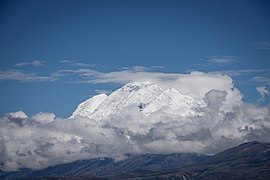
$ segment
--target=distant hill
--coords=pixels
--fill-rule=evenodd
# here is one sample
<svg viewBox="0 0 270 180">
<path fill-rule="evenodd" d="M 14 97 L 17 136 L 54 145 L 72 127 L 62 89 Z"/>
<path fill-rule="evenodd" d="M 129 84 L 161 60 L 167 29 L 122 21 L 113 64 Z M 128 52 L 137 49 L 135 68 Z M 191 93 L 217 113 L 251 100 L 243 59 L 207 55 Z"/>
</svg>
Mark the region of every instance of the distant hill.
<svg viewBox="0 0 270 180">
<path fill-rule="evenodd" d="M 53 177 L 59 177 L 56 179 L 80 179 L 85 178 L 87 179 L 96 177 L 113 178 L 126 174 L 128 176 L 144 173 L 155 172 L 172 169 L 179 168 L 197 163 L 205 160 L 208 156 L 192 153 L 185 153 L 183 154 L 153 154 L 131 155 L 127 155 L 127 159 L 121 161 L 115 162 L 113 159 L 109 158 L 98 159 L 82 160 L 47 168 L 43 170 L 34 171 L 29 169 L 25 169 L 15 172 L 0 172 L 0 179 L 27 179 L 32 178 L 50 177 L 54 179 Z"/>
<path fill-rule="evenodd" d="M 251 142 L 245 143 L 235 147 L 229 149 L 210 157 L 203 161 L 194 165 L 177 170 L 164 172 L 144 174 L 138 175 L 132 179 L 137 179 L 138 176 L 141 176 L 140 179 L 157 179 L 162 178 L 175 179 L 210 179 L 239 179 L 255 179 L 270 180 L 270 143 L 262 143 L 253 141 Z"/>
</svg>

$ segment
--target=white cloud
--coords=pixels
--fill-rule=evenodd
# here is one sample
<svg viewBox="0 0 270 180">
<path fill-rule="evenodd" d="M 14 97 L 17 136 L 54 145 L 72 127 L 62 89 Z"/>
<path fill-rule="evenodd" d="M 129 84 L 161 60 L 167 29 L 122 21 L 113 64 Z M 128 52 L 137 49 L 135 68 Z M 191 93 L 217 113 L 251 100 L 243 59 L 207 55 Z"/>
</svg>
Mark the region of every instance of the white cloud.
<svg viewBox="0 0 270 180">
<path fill-rule="evenodd" d="M 265 86 L 259 86 L 257 87 L 256 88 L 257 92 L 261 95 L 261 99 L 258 101 L 260 101 L 264 100 L 266 95 L 269 95 L 270 93 L 266 88 Z"/>
<path fill-rule="evenodd" d="M 122 67 L 123 70 L 127 70 L 140 71 L 148 71 L 153 70 L 155 66 L 150 67 L 140 66 L 134 66 L 130 67 Z"/>
<path fill-rule="evenodd" d="M 68 60 L 61 60 L 60 63 L 66 64 L 77 67 L 86 68 L 92 68 L 96 66 L 92 64 L 91 64 L 76 62 Z"/>
<path fill-rule="evenodd" d="M 135 81 L 139 82 L 148 81 L 158 84 L 164 88 L 172 87 L 179 90 L 184 94 L 190 94 L 202 98 L 206 92 L 212 89 L 225 90 L 229 90 L 233 88 L 232 79 L 228 76 L 216 73 L 192 72 L 188 74 L 169 73 L 153 72 L 149 72 L 132 70 L 128 70 L 116 71 L 105 73 L 87 69 L 81 69 L 72 72 L 77 73 L 81 76 L 86 77 L 85 82 L 92 83 L 113 83 L 124 84 Z"/>
<path fill-rule="evenodd" d="M 35 66 L 44 66 L 45 65 L 45 61 L 35 60 L 36 61 L 28 62 L 22 62 L 15 64 L 15 66 L 20 67 L 28 65 Z"/>
<path fill-rule="evenodd" d="M 96 66 L 92 64 L 80 63 L 73 63 L 73 66 L 84 68 L 87 68 L 94 67 Z"/>
<path fill-rule="evenodd" d="M 270 78 L 259 76 L 254 76 L 256 77 L 252 77 L 250 80 L 250 81 L 259 83 L 264 84 L 268 84 L 266 85 L 270 84 Z"/>
<path fill-rule="evenodd" d="M 73 63 L 73 61 L 67 60 L 61 60 L 60 63 Z"/>
<path fill-rule="evenodd" d="M 212 72 L 214 73 L 227 74 L 225 75 L 232 76 L 243 76 L 256 74 L 261 73 L 266 73 L 270 72 L 270 69 L 241 69 L 239 70 L 223 70 Z"/>
<path fill-rule="evenodd" d="M 55 120 L 56 117 L 55 114 L 51 113 L 40 113 L 42 112 L 39 113 L 32 117 L 33 120 L 40 123 L 45 124 L 49 123 Z"/>
<path fill-rule="evenodd" d="M 19 168 L 25 167 L 33 169 L 40 169 L 48 166 L 72 161 L 80 159 L 84 159 L 100 157 L 111 157 L 116 158 L 123 157 L 122 151 L 127 148 L 124 141 L 117 137 L 117 134 L 111 129 L 99 127 L 96 123 L 91 121 L 88 119 L 73 119 L 59 120 L 57 119 L 49 123 L 37 124 L 35 123 L 37 118 L 33 117 L 35 120 L 29 117 L 22 126 L 18 126 L 11 120 L 7 117 L 2 117 L 0 120 L 0 145 L 1 143 L 0 152 L 1 162 L 0 169 L 5 170 L 16 170 Z M 41 114 L 39 114 L 39 119 L 40 119 Z"/>
<path fill-rule="evenodd" d="M 218 65 L 226 65 L 232 63 L 233 63 L 239 60 L 239 57 L 235 56 L 208 56 L 204 58 L 208 63 Z"/>
<path fill-rule="evenodd" d="M 7 71 L 0 71 L 0 81 L 9 80 L 14 80 L 22 82 L 38 82 L 51 81 L 55 81 L 56 79 L 52 77 L 48 76 L 40 76 L 34 73 L 28 73 L 23 71 L 15 70 L 9 70 Z"/>
<path fill-rule="evenodd" d="M 20 111 L 15 112 L 11 112 L 7 114 L 8 118 L 13 119 L 24 119 L 29 117 L 24 113 L 24 112 L 20 110 Z"/>
</svg>

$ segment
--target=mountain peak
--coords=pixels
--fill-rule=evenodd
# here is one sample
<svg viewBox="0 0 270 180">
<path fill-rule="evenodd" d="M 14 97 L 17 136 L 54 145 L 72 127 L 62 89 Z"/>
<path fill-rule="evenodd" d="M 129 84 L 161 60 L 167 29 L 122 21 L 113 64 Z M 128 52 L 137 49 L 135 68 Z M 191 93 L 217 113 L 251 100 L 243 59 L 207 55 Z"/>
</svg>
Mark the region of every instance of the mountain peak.
<svg viewBox="0 0 270 180">
<path fill-rule="evenodd" d="M 131 92 L 132 91 L 138 91 L 138 90 L 147 88 L 147 89 L 152 87 L 154 88 L 158 88 L 156 87 L 161 88 L 158 85 L 150 82 L 144 81 L 146 82 L 135 82 L 129 83 L 120 88 L 120 90 L 126 90 Z"/>
<path fill-rule="evenodd" d="M 145 81 L 147 82 L 135 82 L 129 83 L 120 88 L 116 90 L 108 96 L 104 94 L 102 95 L 95 96 L 81 103 L 71 117 L 80 116 L 85 116 L 99 121 L 102 119 L 107 118 L 111 115 L 121 115 L 121 113 L 125 112 L 125 108 L 129 106 L 137 107 L 137 109 L 133 109 L 139 111 L 145 115 L 149 115 L 154 112 L 166 110 L 167 113 L 176 113 L 182 116 L 194 115 L 199 114 L 194 110 L 195 104 L 195 99 L 189 96 L 181 94 L 177 89 L 171 88 L 164 90 L 157 84 Z"/>
<path fill-rule="evenodd" d="M 179 91 L 171 87 L 169 88 L 164 92 L 168 92 L 179 93 Z"/>
<path fill-rule="evenodd" d="M 105 94 L 98 94 L 100 95 L 96 95 L 79 104 L 77 108 L 73 113 L 71 117 L 72 118 L 76 117 L 77 116 L 86 116 L 86 117 L 91 115 L 98 107 L 108 96 Z"/>
</svg>

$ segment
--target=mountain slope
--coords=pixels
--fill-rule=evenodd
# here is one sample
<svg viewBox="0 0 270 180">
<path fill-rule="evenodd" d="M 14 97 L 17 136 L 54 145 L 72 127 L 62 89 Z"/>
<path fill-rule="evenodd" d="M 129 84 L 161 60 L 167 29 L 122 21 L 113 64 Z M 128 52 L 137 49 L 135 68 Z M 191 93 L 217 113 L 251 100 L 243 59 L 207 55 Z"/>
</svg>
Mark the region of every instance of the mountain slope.
<svg viewBox="0 0 270 180">
<path fill-rule="evenodd" d="M 162 93 L 162 89 L 157 85 L 149 82 L 145 82 L 141 83 L 133 82 L 135 83 L 130 83 L 118 89 L 108 96 L 108 97 L 99 107 L 99 108 L 89 117 L 94 119 L 99 120 L 106 118 L 113 114 L 117 115 L 121 114 L 124 108 L 128 106 L 133 105 L 137 106 L 137 107 L 139 111 L 139 106 L 143 104 L 147 104 L 151 101 L 161 93 Z"/>
<path fill-rule="evenodd" d="M 234 179 L 270 179 L 270 143 L 262 143 L 254 141 L 252 142 L 245 143 L 222 152 L 210 157 L 203 161 L 197 164 L 174 171 L 147 173 L 140 175 L 140 179 L 156 179 L 160 177 L 171 179 L 173 178 L 184 179 Z M 136 180 L 138 175 L 133 177 Z"/>
<path fill-rule="evenodd" d="M 187 170 L 190 171 L 191 175 L 193 179 L 211 179 L 215 177 L 219 177 L 221 179 L 241 179 L 239 178 L 246 179 L 270 179 L 270 143 L 261 143 L 255 141 L 251 142 L 245 143 L 238 146 L 222 152 L 209 158 L 203 162 Z"/>
<path fill-rule="evenodd" d="M 73 113 L 71 117 L 72 118 L 76 117 L 77 116 L 82 116 L 87 117 L 91 115 L 100 105 L 107 97 L 107 95 L 105 94 L 100 94 L 98 95 L 91 97 L 93 98 L 88 99 L 85 101 L 79 104 L 77 108 Z"/>
<path fill-rule="evenodd" d="M 10 179 L 23 178 L 27 179 L 31 178 L 48 177 L 88 177 L 85 179 L 89 179 L 89 177 L 106 177 L 111 178 L 119 175 L 120 174 L 128 174 L 148 172 L 154 172 L 169 169 L 179 168 L 184 166 L 191 165 L 203 160 L 208 156 L 196 154 L 191 154 L 187 153 L 188 154 L 153 154 L 131 155 L 127 155 L 127 159 L 120 161 L 116 162 L 110 158 L 96 159 L 86 160 L 82 160 L 47 168 L 43 170 L 34 171 L 27 169 L 22 170 L 17 172 L 3 173 L 5 172 L 0 173 L 0 179 Z"/>
<path fill-rule="evenodd" d="M 163 92 L 158 96 L 143 109 L 143 113 L 144 113 L 147 115 L 162 109 L 162 108 L 166 107 L 172 110 L 177 110 L 177 112 L 178 114 L 183 116 L 194 115 L 196 114 L 193 108 L 195 101 L 193 97 L 183 95 L 178 91 L 173 88 L 169 88 Z"/>
</svg>

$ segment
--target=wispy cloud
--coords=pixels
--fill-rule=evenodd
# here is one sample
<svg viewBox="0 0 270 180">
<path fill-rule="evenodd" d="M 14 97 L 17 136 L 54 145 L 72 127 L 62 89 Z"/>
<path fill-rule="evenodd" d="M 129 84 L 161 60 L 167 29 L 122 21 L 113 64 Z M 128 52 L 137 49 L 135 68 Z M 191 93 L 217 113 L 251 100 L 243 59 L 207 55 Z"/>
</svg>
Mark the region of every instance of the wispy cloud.
<svg viewBox="0 0 270 180">
<path fill-rule="evenodd" d="M 84 63 L 76 62 L 69 60 L 61 60 L 60 63 L 67 64 L 71 66 L 73 66 L 83 68 L 94 68 L 95 66 L 96 65 Z"/>
<path fill-rule="evenodd" d="M 50 81 L 54 81 L 57 80 L 50 76 L 40 76 L 34 73 L 29 73 L 17 70 L 8 70 L 6 71 L 0 71 L 0 81 L 9 80 L 14 80 L 22 82 L 39 82 Z"/>
<path fill-rule="evenodd" d="M 88 68 L 92 68 L 96 66 L 92 64 L 80 63 L 74 63 L 72 64 L 77 67 Z"/>
<path fill-rule="evenodd" d="M 162 69 L 166 67 L 163 66 L 150 66 L 154 69 Z"/>
<path fill-rule="evenodd" d="M 169 82 L 180 78 L 186 74 L 161 72 L 156 69 L 164 68 L 161 66 L 149 66 L 151 67 L 141 66 L 123 67 L 117 70 L 106 72 L 104 72 L 94 69 L 93 65 L 66 60 L 63 60 L 59 63 L 65 63 L 72 67 L 68 69 L 60 69 L 50 73 L 39 75 L 41 74 L 34 71 L 24 71 L 16 69 L 12 69 L 4 71 L 0 71 L 0 81 L 13 80 L 23 82 L 46 82 L 58 81 L 62 83 L 88 83 L 97 84 L 101 83 L 106 84 L 123 84 L 135 81 L 149 81 L 157 83 L 161 81 Z M 270 84 L 270 79 L 266 77 L 268 77 L 270 73 L 270 69 L 243 69 L 239 70 L 230 70 L 216 71 L 208 72 L 208 74 L 212 74 L 227 75 L 228 77 L 245 76 L 245 80 L 233 81 L 238 84 L 261 85 L 266 85 Z M 26 64 L 34 64 L 37 66 L 43 63 L 34 61 Z M 193 70 L 186 73 L 188 74 L 193 74 L 197 71 Z M 22 64 L 20 65 L 16 64 L 16 66 L 23 66 Z"/>
<path fill-rule="evenodd" d="M 78 83 L 101 84 L 111 84 L 119 85 L 128 83 L 133 82 L 143 82 L 147 81 L 159 84 L 162 88 L 167 89 L 168 87 L 172 87 L 179 90 L 182 94 L 191 94 L 195 97 L 201 98 L 205 93 L 211 89 L 219 89 L 228 91 L 233 91 L 234 94 L 239 92 L 232 90 L 232 80 L 229 76 L 223 75 L 219 73 L 209 73 L 199 72 L 195 71 L 187 74 L 175 73 L 169 73 L 150 71 L 142 71 L 141 68 L 137 69 L 133 69 L 123 70 L 119 70 L 108 72 L 103 72 L 90 69 L 66 70 L 62 70 L 58 72 L 58 76 L 62 76 L 61 81 L 67 83 Z"/>
<path fill-rule="evenodd" d="M 45 65 L 45 61 L 35 60 L 36 61 L 28 62 L 22 62 L 15 64 L 16 67 L 20 67 L 29 65 L 34 66 L 44 66 Z"/>
<path fill-rule="evenodd" d="M 266 85 L 270 84 L 270 78 L 266 78 L 270 76 L 270 69 L 238 69 L 234 70 L 225 70 L 211 71 L 207 73 L 214 74 L 219 74 L 226 75 L 234 79 L 234 83 L 240 85 L 257 86 L 262 85 Z M 195 70 L 190 70 L 185 72 L 189 72 L 188 73 L 193 71 Z"/>
<path fill-rule="evenodd" d="M 165 67 L 163 66 L 152 66 L 148 67 L 144 66 L 133 66 L 131 67 L 123 67 L 120 69 L 126 70 L 141 71 L 149 71 L 158 69 L 162 69 Z"/>
<path fill-rule="evenodd" d="M 61 60 L 60 63 L 73 63 L 73 61 L 67 60 Z"/>
<path fill-rule="evenodd" d="M 270 73 L 270 69 L 242 69 L 238 70 L 225 70 L 215 71 L 215 73 L 220 73 L 225 74 L 231 76 L 239 76 L 250 75 L 258 73 Z"/>
<path fill-rule="evenodd" d="M 270 42 L 264 41 L 262 42 L 254 42 L 253 44 L 255 45 L 256 49 L 270 50 Z"/>
<path fill-rule="evenodd" d="M 270 78 L 266 77 L 259 76 L 255 76 L 255 77 L 250 78 L 250 81 L 256 82 L 261 84 L 270 85 Z"/>
<path fill-rule="evenodd" d="M 131 67 L 123 67 L 120 69 L 124 70 L 139 71 L 149 71 L 155 69 L 152 67 L 138 66 L 133 66 Z"/>
<path fill-rule="evenodd" d="M 203 58 L 209 66 L 209 64 L 221 65 L 225 65 L 233 63 L 239 60 L 239 57 L 235 56 L 208 56 Z"/>
<path fill-rule="evenodd" d="M 86 68 L 76 69 L 74 70 L 70 69 L 66 69 L 60 70 L 54 73 L 53 72 L 53 76 L 58 77 L 63 77 L 63 78 L 72 76 L 78 78 L 74 78 L 68 83 L 119 83 L 121 84 L 134 81 L 151 79 L 154 78 L 150 76 L 163 76 L 164 74 L 164 78 L 168 78 L 169 79 L 173 77 L 172 73 L 165 73 L 153 72 L 154 68 L 150 67 L 140 66 L 133 66 L 131 67 L 124 67 L 119 70 L 108 72 L 103 72 L 92 69 Z M 175 74 L 176 78 L 177 74 Z M 171 77 L 166 77 L 169 76 Z"/>
<path fill-rule="evenodd" d="M 261 95 L 261 98 L 258 100 L 261 101 L 265 100 L 265 96 L 270 94 L 270 93 L 266 88 L 265 86 L 258 86 L 260 87 L 256 87 L 257 92 Z"/>
</svg>

